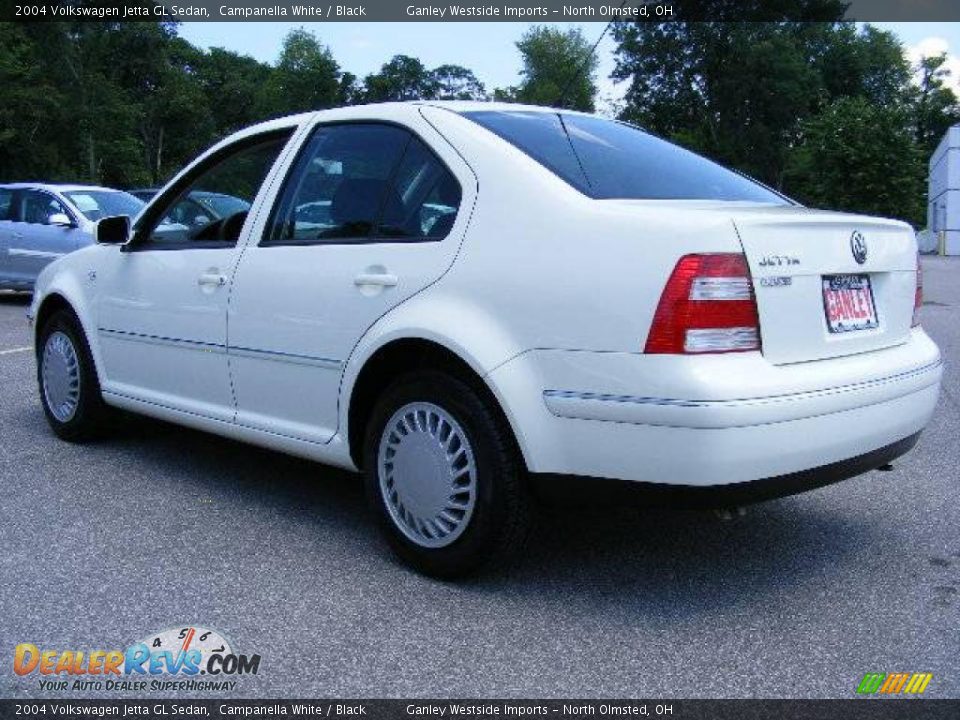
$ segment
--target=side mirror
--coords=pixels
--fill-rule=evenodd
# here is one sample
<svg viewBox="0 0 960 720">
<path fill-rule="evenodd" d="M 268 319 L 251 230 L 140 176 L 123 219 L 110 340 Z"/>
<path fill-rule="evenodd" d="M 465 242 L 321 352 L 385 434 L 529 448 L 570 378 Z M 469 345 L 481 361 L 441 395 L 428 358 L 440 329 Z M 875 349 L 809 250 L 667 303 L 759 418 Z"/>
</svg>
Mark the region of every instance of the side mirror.
<svg viewBox="0 0 960 720">
<path fill-rule="evenodd" d="M 131 225 L 129 216 L 122 215 L 103 218 L 96 224 L 95 231 L 95 239 L 98 244 L 119 245 L 123 245 L 129 241 Z"/>
<path fill-rule="evenodd" d="M 67 214 L 63 213 L 54 213 L 48 217 L 48 224 L 67 228 L 75 226 L 73 222 Z"/>
</svg>

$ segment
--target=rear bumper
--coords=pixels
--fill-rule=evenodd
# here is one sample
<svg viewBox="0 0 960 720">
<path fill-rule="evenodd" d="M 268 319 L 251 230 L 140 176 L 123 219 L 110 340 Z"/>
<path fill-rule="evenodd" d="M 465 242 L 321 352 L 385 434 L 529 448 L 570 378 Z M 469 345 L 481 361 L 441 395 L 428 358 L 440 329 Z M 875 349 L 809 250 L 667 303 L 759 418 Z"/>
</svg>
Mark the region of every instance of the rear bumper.
<svg viewBox="0 0 960 720">
<path fill-rule="evenodd" d="M 914 330 L 911 341 L 898 347 L 853 356 L 786 366 L 772 366 L 758 353 L 707 357 L 645 356 L 640 354 L 537 351 L 526 354 L 495 370 L 489 377 L 515 429 L 529 469 L 535 474 L 613 479 L 692 487 L 705 487 L 756 482 L 835 467 L 873 469 L 853 460 L 890 448 L 902 448 L 901 442 L 918 434 L 928 422 L 938 399 L 942 368 L 939 351 L 921 330 Z M 881 458 L 872 467 L 888 461 Z"/>
<path fill-rule="evenodd" d="M 724 400 L 700 400 L 596 394 L 572 391 L 544 390 L 544 401 L 549 411 L 559 417 L 687 428 L 718 429 L 777 423 L 830 414 L 891 401 L 915 393 L 939 382 L 942 374 L 942 363 L 939 359 L 921 367 L 862 382 L 812 391 L 774 396 Z"/>
<path fill-rule="evenodd" d="M 920 432 L 859 456 L 822 466 L 780 476 L 724 485 L 699 486 L 660 484 L 566 475 L 533 475 L 535 491 L 542 499 L 555 500 L 580 504 L 598 501 L 616 504 L 638 502 L 648 505 L 652 503 L 674 507 L 730 507 L 750 504 L 810 491 L 860 475 L 888 464 L 911 450 L 917 443 Z"/>
</svg>

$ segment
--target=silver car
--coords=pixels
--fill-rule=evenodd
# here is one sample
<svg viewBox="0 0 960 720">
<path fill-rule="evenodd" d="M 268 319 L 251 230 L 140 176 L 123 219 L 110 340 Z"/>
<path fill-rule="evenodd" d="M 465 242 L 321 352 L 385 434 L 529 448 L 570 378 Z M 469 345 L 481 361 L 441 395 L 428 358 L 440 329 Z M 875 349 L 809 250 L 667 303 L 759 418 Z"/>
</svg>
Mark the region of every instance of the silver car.
<svg viewBox="0 0 960 720">
<path fill-rule="evenodd" d="M 117 215 L 136 216 L 145 203 L 128 193 L 112 189 L 93 186 L 28 183 L 0 185 L 0 289 L 31 290 L 40 271 L 56 258 L 92 243 L 95 224 L 100 218 Z"/>
</svg>

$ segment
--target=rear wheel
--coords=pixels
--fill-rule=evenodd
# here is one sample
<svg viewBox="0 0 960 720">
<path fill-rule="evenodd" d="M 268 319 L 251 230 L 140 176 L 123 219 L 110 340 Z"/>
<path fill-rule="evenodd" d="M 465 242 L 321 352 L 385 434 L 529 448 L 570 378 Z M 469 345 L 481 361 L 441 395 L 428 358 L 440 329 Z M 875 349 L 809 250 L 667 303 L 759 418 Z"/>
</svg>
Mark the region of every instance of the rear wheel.
<svg viewBox="0 0 960 720">
<path fill-rule="evenodd" d="M 367 495 L 388 543 L 403 560 L 425 574 L 445 578 L 467 575 L 486 566 L 505 564 L 521 548 L 529 527 L 529 503 L 524 470 L 508 427 L 474 388 L 459 379 L 436 371 L 419 371 L 400 378 L 384 394 L 375 407 L 366 434 L 364 461 Z"/>
<path fill-rule="evenodd" d="M 73 442 L 81 442 L 99 436 L 107 419 L 108 409 L 102 399 L 100 387 L 89 348 L 79 322 L 73 313 L 67 310 L 59 310 L 47 320 L 39 334 L 37 363 L 40 398 L 48 422 L 59 438 Z"/>
</svg>

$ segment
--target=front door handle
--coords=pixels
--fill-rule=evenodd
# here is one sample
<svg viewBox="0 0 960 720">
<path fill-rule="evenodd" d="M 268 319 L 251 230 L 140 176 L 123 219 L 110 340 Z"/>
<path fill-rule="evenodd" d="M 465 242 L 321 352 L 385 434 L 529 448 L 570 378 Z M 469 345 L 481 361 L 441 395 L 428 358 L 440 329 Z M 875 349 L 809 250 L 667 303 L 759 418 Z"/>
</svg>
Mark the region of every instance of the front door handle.
<svg viewBox="0 0 960 720">
<path fill-rule="evenodd" d="M 398 284 L 398 280 L 397 276 L 389 273 L 361 273 L 355 277 L 354 284 L 359 287 L 368 286 L 389 287 L 393 287 Z"/>
<path fill-rule="evenodd" d="M 226 276 L 212 271 L 201 274 L 198 279 L 198 285 L 203 286 L 221 287 L 226 284 L 227 280 Z"/>
</svg>

